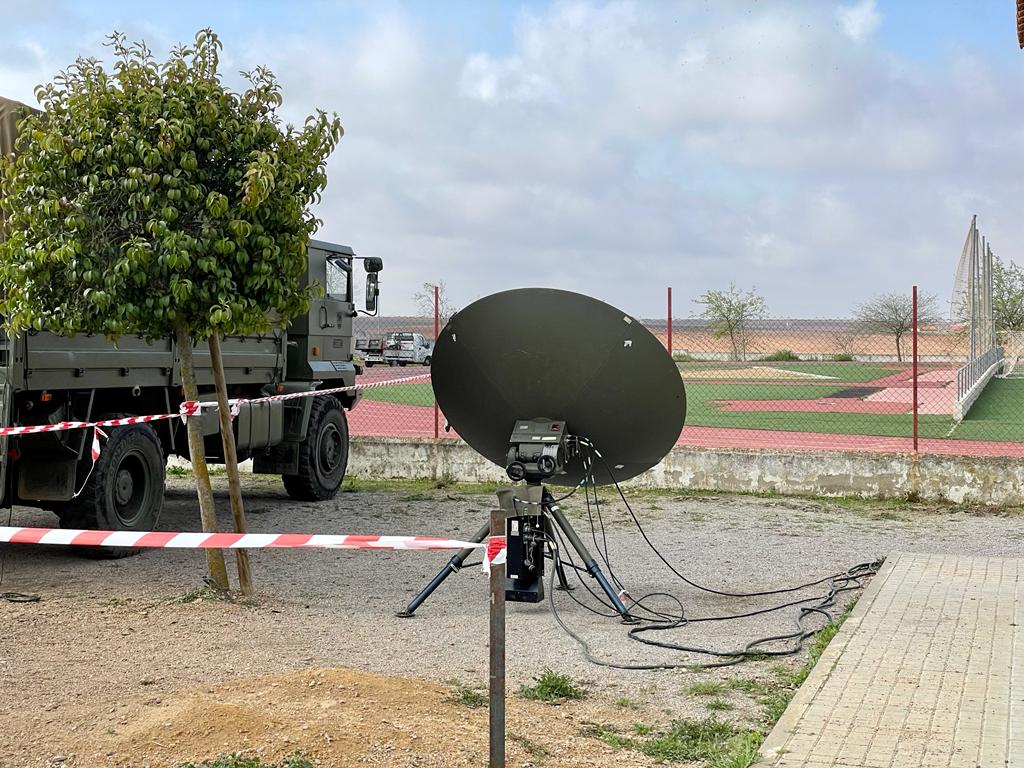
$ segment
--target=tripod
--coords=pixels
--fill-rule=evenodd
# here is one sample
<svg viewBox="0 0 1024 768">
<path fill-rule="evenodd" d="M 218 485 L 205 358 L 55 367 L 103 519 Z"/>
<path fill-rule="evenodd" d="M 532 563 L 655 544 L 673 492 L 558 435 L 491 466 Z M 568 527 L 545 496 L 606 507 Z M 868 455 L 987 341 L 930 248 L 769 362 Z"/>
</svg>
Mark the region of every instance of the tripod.
<svg viewBox="0 0 1024 768">
<path fill-rule="evenodd" d="M 528 481 L 523 499 L 516 495 L 522 488 L 505 488 L 498 491 L 499 504 L 507 516 L 508 554 L 506 593 L 509 599 L 536 602 L 543 598 L 543 580 L 537 578 L 537 565 L 534 554 L 539 548 L 534 544 L 539 541 L 542 558 L 544 541 L 554 546 L 556 529 L 562 533 L 569 544 L 580 556 L 587 574 L 594 578 L 624 622 L 631 623 L 637 621 L 631 614 L 550 493 L 539 481 Z M 416 595 L 398 616 L 404 618 L 412 617 L 421 604 L 451 575 L 458 572 L 474 549 L 463 549 L 453 556 L 437 575 Z M 556 573 L 561 589 L 570 589 L 561 562 L 555 558 Z M 482 542 L 492 533 L 488 522 L 480 528 L 470 541 L 476 543 Z M 532 589 L 524 584 L 536 583 Z"/>
</svg>

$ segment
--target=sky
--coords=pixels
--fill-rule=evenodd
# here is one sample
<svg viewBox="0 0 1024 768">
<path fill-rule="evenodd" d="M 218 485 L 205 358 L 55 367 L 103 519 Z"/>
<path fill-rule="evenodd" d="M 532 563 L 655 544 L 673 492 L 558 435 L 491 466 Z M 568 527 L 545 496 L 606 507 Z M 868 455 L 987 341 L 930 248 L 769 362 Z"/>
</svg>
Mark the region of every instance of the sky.
<svg viewBox="0 0 1024 768">
<path fill-rule="evenodd" d="M 879 292 L 908 292 L 915 283 L 945 306 L 972 213 L 1000 258 L 1023 261 L 1017 245 L 1024 242 L 1024 53 L 1017 49 L 1014 0 L 737 0 L 509 2 L 280 2 L 0 0 L 0 95 L 34 104 L 33 90 L 82 55 L 110 60 L 103 40 L 114 29 L 146 41 L 159 57 L 209 25 L 224 41 L 223 67 L 228 83 L 241 87 L 237 71 L 267 64 L 282 82 L 285 118 L 299 123 L 316 108 L 339 114 L 347 133 L 329 162 L 329 185 L 317 212 L 325 224 L 317 236 L 383 259 L 382 312 L 407 314 L 422 283 L 443 281 L 456 307 L 511 287 L 547 286 L 587 293 L 644 318 L 664 315 L 665 288 L 672 285 L 676 318 L 699 311 L 693 300 L 707 290 L 757 288 L 774 317 L 842 317 Z"/>
</svg>

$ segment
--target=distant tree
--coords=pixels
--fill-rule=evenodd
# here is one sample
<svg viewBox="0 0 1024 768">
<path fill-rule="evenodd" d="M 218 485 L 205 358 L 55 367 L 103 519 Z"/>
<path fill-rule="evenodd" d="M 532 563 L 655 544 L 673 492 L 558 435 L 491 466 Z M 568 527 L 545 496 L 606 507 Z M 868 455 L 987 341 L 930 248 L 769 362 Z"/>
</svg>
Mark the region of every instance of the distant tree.
<svg viewBox="0 0 1024 768">
<path fill-rule="evenodd" d="M 997 334 L 1002 335 L 1024 330 L 1024 270 L 1012 260 L 1005 264 L 1000 258 L 994 258 L 993 263 L 993 297 L 992 304 L 993 318 Z"/>
<path fill-rule="evenodd" d="M 176 47 L 165 62 L 157 62 L 144 43 L 128 44 L 122 34 L 111 35 L 114 63 L 109 72 L 97 59 L 80 59 L 35 93 L 46 112 L 26 118 L 21 125 L 18 156 L 2 170 L 0 197 L 7 215 L 8 239 L 0 244 L 0 311 L 10 332 L 44 329 L 61 334 L 100 333 L 112 338 L 136 332 L 150 339 L 176 337 L 184 395 L 199 399 L 191 348 L 197 341 L 208 341 L 218 403 L 231 506 L 237 531 L 245 525 L 220 347 L 221 336 L 257 333 L 309 310 L 309 289 L 303 281 L 309 238 L 320 222 L 308 210 L 326 185 L 326 159 L 343 133 L 339 120 L 320 112 L 306 119 L 302 129 L 282 125 L 277 111 L 283 101 L 274 75 L 262 67 L 243 74 L 249 87 L 239 94 L 222 83 L 219 68 L 220 41 L 210 29 L 198 31 L 193 45 Z M 192 418 L 186 423 L 204 531 L 216 525 L 200 420 Z M 226 589 L 227 578 L 221 553 L 209 550 L 211 579 Z M 251 589 L 245 551 L 238 551 L 239 581 L 243 593 Z"/>
<path fill-rule="evenodd" d="M 913 328 L 913 302 L 911 294 L 890 293 L 880 295 L 860 305 L 855 312 L 855 316 L 865 332 L 890 335 L 894 337 L 897 357 L 897 361 L 902 361 L 902 339 Z M 918 326 L 937 322 L 941 319 L 936 306 L 936 298 L 932 295 L 918 295 Z"/>
<path fill-rule="evenodd" d="M 708 291 L 693 301 L 704 308 L 699 315 L 707 320 L 716 337 L 728 337 L 731 342 L 733 360 L 745 360 L 751 336 L 751 326 L 754 321 L 764 318 L 767 314 L 767 306 L 764 298 L 757 293 L 755 288 L 742 292 L 732 283 L 727 291 Z"/>
<path fill-rule="evenodd" d="M 434 317 L 434 293 L 435 283 L 424 283 L 421 289 L 415 293 L 413 299 L 421 316 Z M 438 306 L 440 326 L 443 327 L 457 311 L 447 295 L 446 285 L 444 281 L 440 281 L 436 285 L 438 289 Z"/>
</svg>

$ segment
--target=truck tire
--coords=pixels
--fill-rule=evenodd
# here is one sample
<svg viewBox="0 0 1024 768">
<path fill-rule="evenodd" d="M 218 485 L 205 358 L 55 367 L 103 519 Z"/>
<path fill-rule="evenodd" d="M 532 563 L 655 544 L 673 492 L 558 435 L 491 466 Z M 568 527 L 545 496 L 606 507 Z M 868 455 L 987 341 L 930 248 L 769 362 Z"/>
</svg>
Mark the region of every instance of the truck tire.
<svg viewBox="0 0 1024 768">
<path fill-rule="evenodd" d="M 306 439 L 299 446 L 299 473 L 295 475 L 283 475 L 284 488 L 291 498 L 304 501 L 320 501 L 333 498 L 342 484 L 347 467 L 349 435 L 345 411 L 335 397 L 314 397 Z"/>
<path fill-rule="evenodd" d="M 403 367 L 404 367 L 407 365 L 407 361 L 406 361 L 403 360 L 398 362 L 398 366 Z"/>
<path fill-rule="evenodd" d="M 165 459 L 159 437 L 150 424 L 113 427 L 80 495 L 59 509 L 61 528 L 146 531 L 155 529 L 161 515 L 165 484 Z M 91 556 L 114 558 L 136 554 L 139 550 L 131 548 L 76 548 Z M 104 419 L 119 417 L 105 414 Z"/>
</svg>

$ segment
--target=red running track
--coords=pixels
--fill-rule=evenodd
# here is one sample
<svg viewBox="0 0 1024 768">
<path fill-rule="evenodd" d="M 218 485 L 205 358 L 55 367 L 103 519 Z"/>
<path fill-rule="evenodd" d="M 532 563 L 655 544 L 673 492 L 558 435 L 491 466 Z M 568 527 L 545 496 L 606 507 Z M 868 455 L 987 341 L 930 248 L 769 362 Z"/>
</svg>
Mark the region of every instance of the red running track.
<svg viewBox="0 0 1024 768">
<path fill-rule="evenodd" d="M 686 426 L 676 445 L 694 447 L 818 451 L 855 451 L 881 453 L 910 453 L 913 448 L 912 438 L 860 435 Z M 430 407 L 404 405 L 364 399 L 348 415 L 351 434 L 364 436 L 422 438 L 434 438 L 434 410 Z M 919 452 L 948 455 L 1024 457 L 1024 443 L 920 438 Z M 457 439 L 455 432 L 443 432 L 444 419 L 441 415 L 440 438 Z"/>
</svg>

